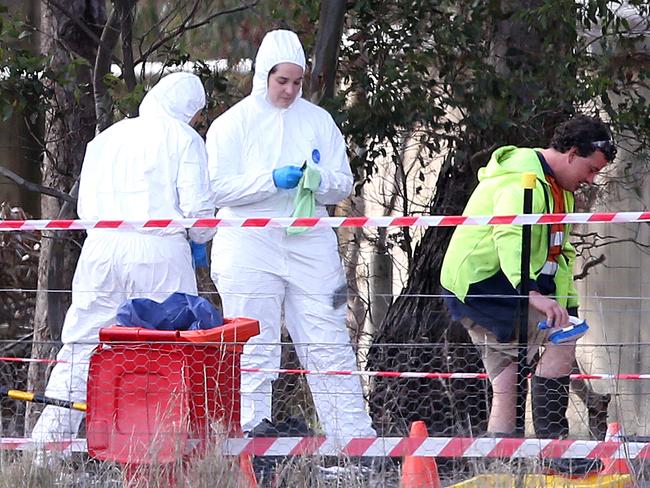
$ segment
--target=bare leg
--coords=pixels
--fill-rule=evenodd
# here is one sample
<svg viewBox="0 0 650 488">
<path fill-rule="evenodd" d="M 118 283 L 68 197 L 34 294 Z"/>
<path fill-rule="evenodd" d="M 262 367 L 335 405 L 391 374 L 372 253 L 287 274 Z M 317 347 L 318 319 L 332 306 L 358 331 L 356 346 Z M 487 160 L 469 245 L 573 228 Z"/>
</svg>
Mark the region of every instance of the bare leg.
<svg viewBox="0 0 650 488">
<path fill-rule="evenodd" d="M 565 343 L 563 344 L 547 344 L 538 364 L 535 373 L 538 376 L 546 378 L 557 378 L 569 375 L 573 366 L 575 359 L 575 343 Z"/>
<path fill-rule="evenodd" d="M 492 433 L 497 433 L 508 434 L 514 432 L 516 425 L 516 400 L 517 390 L 516 386 L 517 368 L 517 363 L 512 363 L 491 381 L 493 391 L 492 404 L 488 425 L 488 431 Z"/>
</svg>

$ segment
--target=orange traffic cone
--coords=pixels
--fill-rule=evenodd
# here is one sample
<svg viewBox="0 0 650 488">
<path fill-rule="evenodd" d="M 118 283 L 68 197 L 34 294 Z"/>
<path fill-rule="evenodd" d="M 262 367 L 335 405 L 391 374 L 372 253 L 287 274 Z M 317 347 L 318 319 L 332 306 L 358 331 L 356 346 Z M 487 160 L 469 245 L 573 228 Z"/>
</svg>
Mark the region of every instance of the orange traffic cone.
<svg viewBox="0 0 650 488">
<path fill-rule="evenodd" d="M 404 456 L 402 467 L 401 488 L 439 488 L 441 487 L 435 458 L 431 457 L 409 456 Z M 418 439 L 427 438 L 428 434 L 426 426 L 423 421 L 414 421 L 411 426 L 409 438 Z"/>
<path fill-rule="evenodd" d="M 258 486 L 255 474 L 252 463 L 252 456 L 244 454 L 239 455 L 239 461 L 241 473 L 241 477 L 239 483 L 239 488 L 257 488 Z"/>
<path fill-rule="evenodd" d="M 623 458 L 616 459 L 608 458 L 601 459 L 603 466 L 603 470 L 599 473 L 604 474 L 627 474 L 631 473 L 630 467 L 627 459 Z M 613 422 L 608 425 L 605 438 L 605 441 L 616 441 L 620 440 L 621 432 L 621 425 L 617 422 Z"/>
</svg>

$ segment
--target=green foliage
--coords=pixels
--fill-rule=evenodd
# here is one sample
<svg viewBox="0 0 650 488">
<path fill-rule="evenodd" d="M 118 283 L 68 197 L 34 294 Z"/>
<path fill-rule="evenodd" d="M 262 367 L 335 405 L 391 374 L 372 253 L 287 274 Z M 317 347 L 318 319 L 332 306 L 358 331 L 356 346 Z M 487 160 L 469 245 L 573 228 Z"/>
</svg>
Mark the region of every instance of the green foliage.
<svg viewBox="0 0 650 488">
<path fill-rule="evenodd" d="M 133 89 L 129 90 L 124 80 L 112 74 L 108 74 L 103 77 L 103 82 L 108 88 L 108 92 L 114 104 L 114 109 L 117 113 L 119 117 L 123 117 L 129 114 L 137 113 L 138 108 L 146 92 L 144 82 L 137 83 Z"/>
<path fill-rule="evenodd" d="M 33 124 L 46 110 L 56 111 L 53 100 L 56 87 L 74 87 L 73 94 L 79 100 L 89 88 L 88 86 L 78 86 L 76 74 L 80 68 L 88 65 L 88 61 L 81 57 L 72 57 L 67 63 L 54 65 L 49 56 L 36 53 L 29 46 L 29 41 L 36 29 L 21 19 L 14 18 L 6 12 L 0 12 L 0 88 L 0 120 L 7 121 L 16 113 L 25 117 Z"/>
<path fill-rule="evenodd" d="M 650 125 L 648 106 L 640 93 L 647 88 L 648 65 L 627 63 L 639 39 L 630 32 L 630 23 L 617 16 L 608 3 L 594 0 L 580 2 L 551 0 L 513 4 L 509 11 L 505 1 L 458 1 L 385 2 L 368 0 L 354 3 L 348 14 L 347 29 L 350 34 L 341 53 L 340 72 L 345 89 L 339 99 L 350 101 L 343 128 L 357 150 L 353 162 L 360 175 L 370 178 L 386 148 L 393 148 L 392 161 L 397 165 L 405 139 L 417 129 L 424 132 L 422 165 L 441 152 L 456 152 L 462 162 L 475 151 L 497 144 L 510 143 L 532 145 L 547 144 L 549 127 L 577 110 L 609 116 L 617 131 L 633 131 L 637 140 L 637 151 L 647 151 Z M 648 15 L 648 3 L 639 0 L 631 3 L 639 8 L 641 18 Z M 478 138 L 467 154 L 463 154 L 470 138 Z M 509 36 L 524 39 L 522 44 L 509 44 Z M 506 23 L 510 30 L 506 37 L 498 37 Z"/>
<path fill-rule="evenodd" d="M 549 127 L 576 110 L 608 115 L 619 132 L 635 135 L 637 152 L 647 150 L 650 114 L 644 95 L 648 79 L 648 63 L 638 63 L 639 28 L 612 10 L 609 3 L 601 1 L 529 0 L 524 3 L 501 0 L 435 0 L 387 2 L 368 0 L 349 3 L 338 69 L 341 89 L 334 99 L 322 102 L 339 122 L 353 150 L 353 164 L 361 180 L 371 179 L 380 158 L 399 165 L 407 143 L 418 145 L 417 159 L 424 168 L 437 156 L 451 155 L 451 161 L 465 162 L 478 151 L 495 144 L 514 143 L 533 145 L 545 144 Z M 193 12 L 194 3 L 177 0 L 139 0 L 136 5 L 133 38 L 134 60 L 159 62 L 165 67 L 179 66 L 188 61 L 226 58 L 233 64 L 244 58 L 252 59 L 265 31 L 282 27 L 297 31 L 308 54 L 313 50 L 321 2 L 314 0 L 279 0 L 259 3 L 255 8 L 232 14 L 211 17 L 241 4 L 232 0 L 200 1 Z M 31 113 L 41 109 L 57 84 L 71 83 L 78 59 L 54 72 L 45 56 L 32 53 L 21 44 L 35 29 L 0 12 L 0 116 L 4 121 L 17 111 Z M 195 70 L 205 82 L 212 109 L 219 113 L 248 93 L 249 73 L 218 72 L 203 61 L 195 63 Z M 127 86 L 122 76 L 108 75 L 103 78 L 118 114 L 133 113 L 146 90 L 141 75 L 135 88 Z M 499 34 L 505 24 L 512 26 L 512 38 L 522 29 L 526 43 L 511 43 Z M 171 37 L 194 14 L 189 23 L 211 18 L 203 27 Z M 649 16 L 646 0 L 633 0 L 628 3 L 639 10 L 639 17 Z"/>
<path fill-rule="evenodd" d="M 35 102 L 49 97 L 52 90 L 44 84 L 43 80 L 54 74 L 46 70 L 47 60 L 45 56 L 32 54 L 25 46 L 27 40 L 33 34 L 33 29 L 22 21 L 10 17 L 5 10 L 0 12 L 0 120 L 5 121 L 9 120 L 14 113 L 24 113 L 29 117 L 36 117 L 33 107 L 39 105 Z"/>
</svg>

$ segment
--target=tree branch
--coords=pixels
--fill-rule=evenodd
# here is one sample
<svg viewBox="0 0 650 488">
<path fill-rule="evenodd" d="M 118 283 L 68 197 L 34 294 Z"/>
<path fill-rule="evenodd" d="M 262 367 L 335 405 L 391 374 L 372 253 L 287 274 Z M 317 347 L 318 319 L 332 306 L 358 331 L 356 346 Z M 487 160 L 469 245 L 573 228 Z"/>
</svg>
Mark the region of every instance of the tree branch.
<svg viewBox="0 0 650 488">
<path fill-rule="evenodd" d="M 335 91 L 335 83 L 337 67 L 337 62 L 346 9 L 346 0 L 330 0 L 321 3 L 318 29 L 313 56 L 313 64 L 310 82 L 310 94 L 312 102 L 317 103 L 322 99 L 328 99 L 333 98 Z"/>
<path fill-rule="evenodd" d="M 593 259 L 586 262 L 578 274 L 574 275 L 573 280 L 579 280 L 585 278 L 589 273 L 589 269 L 602 263 L 606 260 L 606 256 L 602 254 L 598 257 Z"/>
<path fill-rule="evenodd" d="M 628 243 L 632 243 L 642 248 L 650 248 L 650 244 L 645 244 L 634 238 L 618 238 L 610 235 L 602 236 L 596 232 L 581 234 L 572 232 L 571 235 L 576 237 L 580 237 L 582 240 L 578 242 L 574 242 L 573 244 L 576 249 L 580 248 L 587 249 L 593 249 L 611 245 L 611 244 Z M 585 238 L 593 238 L 592 242 L 587 242 Z"/>
<path fill-rule="evenodd" d="M 32 182 L 26 180 L 14 172 L 3 166 L 0 166 L 0 175 L 4 176 L 20 186 L 30 191 L 48 195 L 62 200 L 66 202 L 70 202 L 72 204 L 76 204 L 77 200 L 68 194 L 59 190 Z"/>
<path fill-rule="evenodd" d="M 214 18 L 246 10 L 255 7 L 259 2 L 259 0 L 254 0 L 254 1 L 229 9 L 213 13 L 202 20 L 192 24 L 186 25 L 186 23 L 190 17 L 178 27 L 149 47 L 134 64 L 144 62 L 149 56 L 166 43 L 184 32 L 198 28 L 211 22 Z"/>
<path fill-rule="evenodd" d="M 120 32 L 120 15 L 119 8 L 114 7 L 104 27 L 99 44 L 95 62 L 93 78 L 93 84 L 98 133 L 102 131 L 112 124 L 112 116 L 110 108 L 111 102 L 108 90 L 104 83 L 104 76 L 110 72 L 110 68 L 111 54 L 117 43 Z"/>
<path fill-rule="evenodd" d="M 133 9 L 135 5 L 135 0 L 119 0 L 114 4 L 120 8 L 120 16 L 121 20 L 120 25 L 122 45 L 123 65 L 122 74 L 128 90 L 130 93 L 134 90 L 137 82 L 134 70 L 132 43 L 133 19 Z M 129 115 L 137 115 L 133 113 Z"/>
<path fill-rule="evenodd" d="M 164 14 L 158 21 L 157 23 L 151 25 L 148 30 L 142 33 L 138 38 L 138 51 L 142 56 L 144 40 L 154 33 L 162 32 L 166 28 L 161 26 L 166 23 L 169 24 L 175 15 L 175 10 L 169 9 Z M 143 56 L 138 62 L 141 62 L 147 58 Z"/>
<path fill-rule="evenodd" d="M 78 199 L 79 187 L 79 179 L 77 179 L 74 184 L 69 193 L 69 197 L 74 198 L 74 202 L 69 201 L 65 201 L 61 206 L 56 219 L 74 219 L 76 212 L 76 203 Z"/>
</svg>

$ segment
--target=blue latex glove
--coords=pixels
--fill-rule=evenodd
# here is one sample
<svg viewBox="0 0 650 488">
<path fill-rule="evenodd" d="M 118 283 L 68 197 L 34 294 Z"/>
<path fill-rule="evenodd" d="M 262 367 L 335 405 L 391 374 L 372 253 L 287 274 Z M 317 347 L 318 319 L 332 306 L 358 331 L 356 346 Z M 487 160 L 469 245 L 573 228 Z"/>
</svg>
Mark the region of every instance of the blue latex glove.
<svg viewBox="0 0 650 488">
<path fill-rule="evenodd" d="M 283 167 L 275 169 L 272 174 L 274 183 L 277 188 L 288 189 L 296 188 L 302 176 L 302 171 L 300 167 L 291 165 L 288 165 Z"/>
<path fill-rule="evenodd" d="M 207 248 L 207 244 L 199 244 L 193 241 L 190 241 L 191 253 L 192 255 L 193 265 L 195 269 L 208 268 Z"/>
</svg>

